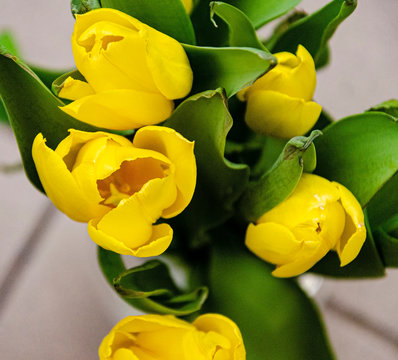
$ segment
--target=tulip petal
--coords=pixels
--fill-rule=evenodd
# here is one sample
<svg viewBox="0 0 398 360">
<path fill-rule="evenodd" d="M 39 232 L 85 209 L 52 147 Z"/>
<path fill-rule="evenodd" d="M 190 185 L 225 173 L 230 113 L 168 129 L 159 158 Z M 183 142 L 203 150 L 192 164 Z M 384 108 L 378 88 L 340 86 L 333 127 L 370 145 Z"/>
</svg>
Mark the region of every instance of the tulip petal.
<svg viewBox="0 0 398 360">
<path fill-rule="evenodd" d="M 233 321 L 226 317 L 222 315 L 218 314 L 206 314 L 198 317 L 192 324 L 199 330 L 205 332 L 215 332 L 218 334 L 222 335 L 229 340 L 231 344 L 229 349 L 227 353 L 229 356 L 224 358 L 226 359 L 243 360 L 245 359 L 245 350 L 241 333 L 237 325 Z M 218 354 L 219 351 L 225 349 L 219 349 L 216 353 L 214 359 L 224 359 L 220 354 Z"/>
<path fill-rule="evenodd" d="M 245 120 L 248 126 L 256 132 L 282 138 L 290 138 L 296 136 L 302 135 L 311 129 L 316 122 L 321 112 L 322 108 L 319 104 L 311 101 L 305 101 L 299 98 L 294 98 L 278 92 L 267 90 L 260 90 L 252 93 L 248 99 Z"/>
<path fill-rule="evenodd" d="M 250 224 L 247 230 L 245 244 L 254 254 L 266 261 L 275 264 L 284 264 L 293 261 L 297 256 L 298 251 L 302 248 L 302 241 L 297 241 L 293 233 L 285 226 L 275 223 L 268 222 L 256 225 Z"/>
<path fill-rule="evenodd" d="M 76 100 L 86 96 L 92 95 L 95 93 L 92 87 L 86 82 L 80 80 L 74 79 L 69 76 L 64 82 L 61 89 L 58 94 L 59 97 L 70 100 Z"/>
<path fill-rule="evenodd" d="M 354 260 L 360 251 L 366 238 L 366 228 L 364 222 L 364 217 L 362 209 L 359 203 L 352 193 L 349 190 L 339 183 L 333 182 L 340 192 L 341 196 L 341 203 L 346 213 L 346 223 L 343 234 L 336 247 L 342 267 Z"/>
<path fill-rule="evenodd" d="M 176 194 L 173 177 L 169 176 L 161 179 L 154 179 L 145 184 L 141 190 L 128 199 L 121 201 L 119 205 L 101 218 L 94 221 L 90 221 L 88 228 L 89 233 L 94 242 L 106 249 L 114 251 L 121 254 L 130 255 L 141 257 L 154 256 L 158 255 L 165 251 L 170 244 L 172 239 L 172 230 L 170 226 L 166 224 L 162 224 L 155 226 L 151 226 L 160 216 L 162 210 L 175 200 Z"/>
<path fill-rule="evenodd" d="M 61 107 L 62 110 L 71 116 L 79 120 L 90 124 L 99 127 L 118 130 L 125 130 L 137 128 L 147 125 L 156 124 L 167 119 L 171 114 L 174 108 L 174 103 L 160 94 L 131 90 L 112 90 L 85 97 L 77 100 L 68 105 Z"/>
<path fill-rule="evenodd" d="M 101 216 L 107 212 L 109 208 L 90 201 L 78 185 L 61 157 L 54 151 L 45 145 L 46 141 L 40 132 L 35 139 L 32 148 L 32 155 L 41 181 L 47 195 L 57 208 L 62 212 L 75 221 L 86 222 L 93 218 Z"/>
<path fill-rule="evenodd" d="M 173 205 L 163 211 L 162 217 L 166 218 L 170 218 L 181 213 L 190 202 L 194 193 L 196 182 L 196 162 L 193 150 L 195 144 L 186 139 L 174 130 L 166 127 L 147 126 L 137 131 L 133 141 L 133 145 L 139 148 L 151 149 L 165 155 L 175 166 L 175 183 L 177 187 L 177 197 Z"/>
<path fill-rule="evenodd" d="M 304 242 L 303 247 L 301 251 L 297 256 L 295 261 L 279 266 L 271 273 L 277 277 L 288 277 L 297 276 L 303 273 L 308 270 L 312 267 L 321 259 L 325 256 L 330 249 L 327 245 L 321 242 L 317 241 L 318 242 Z M 301 256 L 301 252 L 303 253 Z"/>
<path fill-rule="evenodd" d="M 293 228 L 303 223 L 307 223 L 309 218 L 319 217 L 319 211 L 321 207 L 325 207 L 327 203 L 338 202 L 340 198 L 340 193 L 330 181 L 317 175 L 303 173 L 293 193 L 288 198 L 258 219 L 257 223 L 272 222 L 282 224 L 290 228 Z"/>
<path fill-rule="evenodd" d="M 274 54 L 277 59 L 277 66 L 260 78 L 251 86 L 241 91 L 238 97 L 242 100 L 247 99 L 257 91 L 274 91 L 295 98 L 299 98 L 309 102 L 313 97 L 316 86 L 316 76 L 315 65 L 312 57 L 308 51 L 301 45 L 299 44 L 296 55 L 288 52 L 282 52 Z"/>
<path fill-rule="evenodd" d="M 188 95 L 191 89 L 193 80 L 193 73 L 187 56 L 181 44 L 172 38 L 151 28 L 148 28 L 147 60 L 149 69 L 156 84 L 161 93 L 168 99 L 178 99 Z"/>
</svg>

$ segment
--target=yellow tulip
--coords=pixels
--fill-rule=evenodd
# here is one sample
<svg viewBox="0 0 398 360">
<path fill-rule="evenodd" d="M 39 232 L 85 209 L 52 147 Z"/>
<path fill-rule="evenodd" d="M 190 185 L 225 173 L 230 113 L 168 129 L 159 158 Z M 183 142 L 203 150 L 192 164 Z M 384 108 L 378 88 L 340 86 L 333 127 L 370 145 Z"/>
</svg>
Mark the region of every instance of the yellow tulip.
<svg viewBox="0 0 398 360">
<path fill-rule="evenodd" d="M 99 348 L 99 360 L 226 360 L 242 360 L 246 358 L 244 345 L 240 331 L 236 324 L 226 317 L 218 314 L 206 314 L 198 317 L 192 324 L 169 315 L 152 315 L 129 316 L 119 322 L 103 340 Z"/>
<path fill-rule="evenodd" d="M 148 126 L 137 131 L 132 142 L 121 136 L 102 132 L 93 133 L 74 130 L 69 130 L 70 135 L 60 142 L 55 151 L 47 147 L 42 134 L 38 134 L 33 142 L 32 154 L 41 182 L 48 196 L 58 209 L 74 220 L 88 223 L 88 232 L 93 241 L 104 248 L 122 254 L 143 257 L 159 255 L 167 249 L 172 239 L 173 232 L 171 227 L 165 223 L 155 224 L 159 218 L 170 218 L 180 214 L 189 203 L 193 195 L 196 182 L 196 164 L 193 149 L 194 144 L 172 129 L 164 127 Z"/>
<path fill-rule="evenodd" d="M 264 260 L 276 265 L 273 275 L 280 277 L 289 277 L 298 275 L 308 270 L 331 250 L 337 251 L 342 267 L 356 258 L 366 238 L 366 231 L 363 212 L 359 203 L 350 191 L 342 185 L 312 174 L 303 174 L 293 193 L 284 201 L 258 219 L 256 225 L 250 223 L 246 235 L 246 245 L 251 251 Z"/>
<path fill-rule="evenodd" d="M 256 132 L 280 138 L 290 138 L 304 134 L 311 129 L 316 122 L 323 108 L 318 104 L 311 101 L 316 87 L 316 75 L 314 62 L 310 54 L 303 46 L 299 45 L 296 55 L 286 52 L 274 54 L 278 62 L 276 66 L 258 80 L 251 86 L 238 93 L 239 99 L 247 101 L 245 120 L 248 126 Z"/>
<path fill-rule="evenodd" d="M 59 93 L 60 97 L 75 101 L 60 109 L 82 121 L 99 127 L 122 130 L 137 128 L 158 123 L 168 118 L 174 109 L 173 99 L 182 98 L 189 93 L 192 85 L 193 75 L 187 56 L 181 44 L 172 38 L 146 25 L 124 13 L 113 9 L 104 8 L 91 11 L 82 15 L 76 15 L 76 21 L 72 38 L 72 48 L 76 66 L 87 82 L 68 77 Z"/>
</svg>

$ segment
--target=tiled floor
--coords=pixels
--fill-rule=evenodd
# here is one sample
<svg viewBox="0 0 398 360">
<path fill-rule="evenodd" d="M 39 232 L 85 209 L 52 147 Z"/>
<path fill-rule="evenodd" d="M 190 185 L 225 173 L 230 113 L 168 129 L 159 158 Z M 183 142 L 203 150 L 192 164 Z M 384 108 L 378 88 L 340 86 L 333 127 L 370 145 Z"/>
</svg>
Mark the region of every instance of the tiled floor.
<svg viewBox="0 0 398 360">
<path fill-rule="evenodd" d="M 46 360 L 95 359 L 99 341 L 119 319 L 132 312 L 108 287 L 101 275 L 96 262 L 96 250 L 85 231 L 85 225 L 75 223 L 56 211 L 46 198 L 31 186 L 21 171 L 9 174 L 0 173 L 0 229 L 0 356 L 1 360 Z M 395 20 L 398 9 L 397 0 L 372 1 L 361 0 L 356 13 L 339 29 L 332 42 L 332 65 L 319 74 L 316 99 L 338 118 L 364 110 L 373 104 L 398 96 L 398 74 L 396 67 L 398 60 L 398 24 Z M 326 279 L 316 297 L 324 316 L 331 340 L 340 360 L 398 360 L 398 270 L 390 270 L 387 277 L 381 280 L 345 281 Z M 1 0 L 0 27 L 12 27 L 19 39 L 26 59 L 48 66 L 66 68 L 74 66 L 68 40 L 73 23 L 67 0 L 46 0 L 3 2 Z M 18 163 L 18 151 L 11 132 L 6 126 L 0 126 L 0 165 Z M 324 4 L 324 0 L 304 0 L 301 7 L 312 10 Z"/>
</svg>

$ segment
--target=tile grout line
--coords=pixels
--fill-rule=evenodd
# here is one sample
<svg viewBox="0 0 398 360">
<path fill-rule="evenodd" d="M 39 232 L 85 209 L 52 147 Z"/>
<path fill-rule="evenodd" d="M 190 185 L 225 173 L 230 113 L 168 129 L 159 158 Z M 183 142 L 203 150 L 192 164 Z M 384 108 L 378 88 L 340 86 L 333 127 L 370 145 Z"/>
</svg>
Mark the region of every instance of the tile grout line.
<svg viewBox="0 0 398 360">
<path fill-rule="evenodd" d="M 11 264 L 3 280 L 0 284 L 0 319 L 14 290 L 17 285 L 20 278 L 23 274 L 33 256 L 34 252 L 37 248 L 42 238 L 42 235 L 46 230 L 56 212 L 52 204 L 49 203 L 42 212 L 31 232 L 29 233 L 25 242 L 12 263 Z"/>
<path fill-rule="evenodd" d="M 381 326 L 375 322 L 365 316 L 354 309 L 350 308 L 338 301 L 332 299 L 328 299 L 325 303 L 325 310 L 329 310 L 342 318 L 372 333 L 376 336 L 392 345 L 398 350 L 398 333 Z"/>
</svg>

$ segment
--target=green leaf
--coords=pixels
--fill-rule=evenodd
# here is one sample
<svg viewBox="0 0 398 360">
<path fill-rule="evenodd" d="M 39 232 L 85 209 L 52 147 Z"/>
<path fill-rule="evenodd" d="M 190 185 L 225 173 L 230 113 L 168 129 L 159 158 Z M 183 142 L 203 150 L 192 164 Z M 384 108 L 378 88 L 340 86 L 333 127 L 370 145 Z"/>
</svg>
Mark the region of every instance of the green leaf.
<svg viewBox="0 0 398 360">
<path fill-rule="evenodd" d="M 218 236 L 225 240 L 222 246 L 215 246 L 211 257 L 210 274 L 210 296 L 206 304 L 206 311 L 220 313 L 227 316 L 236 322 L 242 333 L 248 360 L 268 360 L 305 359 L 327 360 L 334 359 L 319 314 L 314 304 L 304 293 L 293 279 L 277 279 L 270 274 L 271 266 L 248 252 L 243 245 L 243 233 L 241 239 L 235 239 L 236 235 L 229 233 L 223 233 Z"/>
<path fill-rule="evenodd" d="M 32 71 L 15 57 L 0 51 L 0 95 L 8 113 L 10 122 L 15 134 L 21 154 L 25 170 L 29 179 L 39 190 L 43 191 L 42 187 L 35 168 L 31 154 L 31 149 L 34 138 L 40 131 L 47 138 L 47 145 L 54 149 L 62 139 L 68 135 L 68 129 L 72 128 L 89 131 L 96 130 L 92 126 L 79 122 L 66 114 L 58 108 L 64 104 L 52 94 Z"/>
<path fill-rule="evenodd" d="M 231 47 L 225 48 L 200 47 L 188 45 L 183 45 L 186 51 L 194 74 L 194 80 L 192 93 L 195 93 L 207 90 L 214 90 L 220 87 L 224 88 L 229 98 L 243 88 L 251 84 L 258 78 L 271 69 L 276 63 L 276 58 L 267 52 L 252 48 L 235 48 Z"/>
<path fill-rule="evenodd" d="M 367 207 L 369 218 L 371 225 L 375 228 L 383 224 L 385 221 L 398 213 L 398 173 L 394 173 L 396 174 L 390 178 L 374 196 L 369 203 Z"/>
<path fill-rule="evenodd" d="M 243 11 L 251 21 L 255 27 L 257 29 L 268 22 L 281 16 L 289 11 L 299 4 L 302 0 L 266 0 L 268 1 L 260 0 L 228 0 L 224 1 L 231 4 Z"/>
<path fill-rule="evenodd" d="M 382 257 L 384 263 L 386 267 L 398 267 L 398 238 L 389 234 L 384 228 L 379 228 L 375 231 L 374 235 L 376 243 Z"/>
<path fill-rule="evenodd" d="M 331 125 L 324 130 L 324 135 L 315 140 L 318 162 L 316 173 L 330 180 L 336 181 L 347 187 L 356 197 L 363 208 L 370 202 L 375 195 L 391 178 L 398 170 L 398 123 L 389 115 L 377 112 L 369 112 L 361 114 L 350 116 Z"/>
<path fill-rule="evenodd" d="M 233 205 L 243 191 L 247 183 L 250 171 L 246 165 L 234 164 L 224 158 L 224 152 L 227 134 L 232 126 L 232 119 L 227 108 L 226 99 L 221 90 L 204 92 L 193 96 L 184 101 L 174 112 L 171 117 L 164 125 L 175 129 L 188 139 L 196 142 L 194 150 L 196 158 L 198 171 L 197 184 L 193 199 L 188 207 L 176 220 L 185 233 L 184 237 L 193 239 L 192 243 L 201 242 L 205 237 L 206 231 L 224 221 L 233 214 Z"/>
<path fill-rule="evenodd" d="M 254 27 L 246 15 L 237 8 L 226 3 L 222 2 L 210 2 L 210 15 L 216 27 L 217 19 L 213 18 L 215 14 L 227 24 L 229 30 L 228 33 L 228 45 L 232 47 L 250 47 L 259 49 L 268 52 L 264 45 L 258 40 Z"/>
<path fill-rule="evenodd" d="M 195 35 L 191 21 L 181 1 L 182 0 L 136 0 L 132 1 L 120 0 L 101 0 L 102 7 L 116 9 L 121 11 L 136 18 L 142 22 L 152 27 L 161 32 L 166 34 L 183 43 L 190 44 L 195 44 Z"/>
<path fill-rule="evenodd" d="M 8 116 L 3 103 L 0 97 L 0 123 L 4 123 L 7 124 L 9 123 L 8 118 Z"/>
<path fill-rule="evenodd" d="M 16 56 L 20 56 L 20 50 L 18 45 L 13 35 L 10 31 L 5 30 L 5 31 L 0 32 L 0 45 L 3 49 L 3 51 L 5 51 Z"/>
<path fill-rule="evenodd" d="M 149 313 L 168 314 L 179 316 L 183 316 L 191 314 L 200 310 L 208 295 L 208 288 L 203 286 L 187 292 L 181 291 L 175 284 L 169 272 L 168 266 L 158 260 L 151 260 L 139 266 L 126 270 L 120 255 L 98 247 L 98 259 L 103 273 L 110 284 L 126 302 L 136 308 Z"/>
<path fill-rule="evenodd" d="M 340 267 L 340 261 L 336 252 L 331 251 L 320 261 L 313 267 L 310 271 L 329 276 L 345 278 L 356 278 L 381 277 L 385 275 L 385 268 L 381 257 L 376 246 L 368 219 L 365 213 L 365 224 L 367 231 L 367 237 L 361 250 L 357 257 L 350 263 L 344 267 Z"/>
<path fill-rule="evenodd" d="M 223 3 L 229 3 L 243 12 L 256 29 L 268 22 L 284 14 L 301 2 L 301 0 L 228 0 Z M 216 28 L 210 19 L 210 11 L 209 6 L 212 0 L 201 0 L 195 7 L 191 17 L 198 42 L 201 45 L 224 46 L 228 30 L 226 24 L 217 24 L 219 28 Z"/>
<path fill-rule="evenodd" d="M 74 17 L 77 14 L 83 14 L 94 9 L 101 8 L 101 4 L 100 0 L 71 0 L 71 11 Z"/>
<path fill-rule="evenodd" d="M 250 184 L 243 195 L 240 201 L 240 209 L 245 219 L 249 221 L 255 221 L 266 212 L 270 210 L 289 196 L 293 191 L 301 177 L 303 171 L 311 172 L 315 169 L 316 163 L 315 147 L 312 142 L 317 137 L 322 134 L 319 130 L 314 130 L 309 137 L 298 136 L 291 139 L 285 146 L 279 157 L 270 170 L 266 173 L 258 180 Z"/>
<path fill-rule="evenodd" d="M 392 116 L 398 120 L 398 100 L 394 99 L 393 99 L 386 101 L 371 108 L 370 111 L 384 112 L 385 113 L 391 116 Z"/>
<path fill-rule="evenodd" d="M 289 51 L 295 53 L 299 44 L 303 45 L 311 54 L 316 64 L 324 62 L 324 55 L 325 47 L 337 28 L 355 9 L 357 5 L 357 0 L 333 0 L 322 8 L 311 15 L 294 22 L 292 26 L 287 29 L 277 40 L 272 48 L 272 52 Z"/>
</svg>

